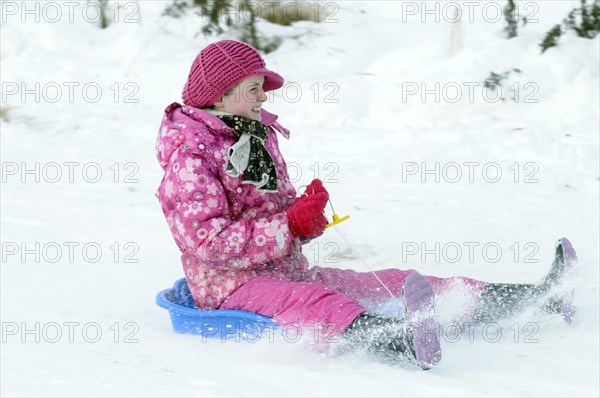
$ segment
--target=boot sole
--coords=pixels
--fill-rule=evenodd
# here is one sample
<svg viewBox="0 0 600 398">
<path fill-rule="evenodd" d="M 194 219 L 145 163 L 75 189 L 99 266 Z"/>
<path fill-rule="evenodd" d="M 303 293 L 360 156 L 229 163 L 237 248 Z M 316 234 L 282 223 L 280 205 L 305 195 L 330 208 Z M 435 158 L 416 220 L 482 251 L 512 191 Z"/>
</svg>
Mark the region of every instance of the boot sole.
<svg viewBox="0 0 600 398">
<path fill-rule="evenodd" d="M 572 273 L 577 262 L 577 258 L 576 253 L 569 240 L 563 237 L 559 241 L 559 243 L 562 247 L 565 274 Z M 561 314 L 564 320 L 570 325 L 577 310 L 574 304 L 574 292 L 572 289 L 562 294 L 562 301 Z"/>
<path fill-rule="evenodd" d="M 404 280 L 403 287 L 403 297 L 406 313 L 410 322 L 413 327 L 413 341 L 416 357 L 417 364 L 424 370 L 430 369 L 441 361 L 441 348 L 434 318 L 435 309 L 434 294 L 432 287 L 422 275 L 417 272 L 413 272 Z"/>
</svg>

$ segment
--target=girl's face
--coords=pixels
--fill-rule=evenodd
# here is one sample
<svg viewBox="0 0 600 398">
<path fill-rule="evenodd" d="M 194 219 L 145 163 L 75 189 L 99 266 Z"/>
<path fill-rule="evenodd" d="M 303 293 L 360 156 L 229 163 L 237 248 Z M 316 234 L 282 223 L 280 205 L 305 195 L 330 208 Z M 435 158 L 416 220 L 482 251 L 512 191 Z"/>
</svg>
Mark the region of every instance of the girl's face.
<svg viewBox="0 0 600 398">
<path fill-rule="evenodd" d="M 260 109 L 262 105 L 267 99 L 262 87 L 264 82 L 264 76 L 260 75 L 255 75 L 244 80 L 227 93 L 218 101 L 214 105 L 215 109 L 256 120 L 261 121 Z"/>
</svg>

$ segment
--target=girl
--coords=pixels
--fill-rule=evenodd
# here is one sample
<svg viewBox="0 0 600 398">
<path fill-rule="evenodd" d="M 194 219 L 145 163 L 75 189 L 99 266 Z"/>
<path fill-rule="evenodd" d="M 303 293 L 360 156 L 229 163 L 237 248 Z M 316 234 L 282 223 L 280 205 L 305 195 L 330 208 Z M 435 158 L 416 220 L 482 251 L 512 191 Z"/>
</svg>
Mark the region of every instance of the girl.
<svg viewBox="0 0 600 398">
<path fill-rule="evenodd" d="M 302 196 L 298 196 L 289 179 L 284 159 L 279 150 L 277 132 L 289 140 L 290 132 L 277 122 L 277 116 L 262 108 L 267 92 L 282 87 L 284 80 L 280 75 L 268 69 L 258 51 L 243 42 L 224 40 L 209 45 L 200 52 L 193 63 L 182 94 L 184 106 L 174 102 L 166 108 L 156 146 L 157 156 L 165 175 L 156 194 L 175 240 L 181 251 L 185 275 L 197 307 L 201 309 L 233 309 L 250 311 L 274 318 L 279 324 L 326 325 L 351 345 L 395 359 L 407 360 L 427 369 L 441 361 L 441 349 L 434 319 L 435 298 L 451 290 L 460 291 L 469 298 L 462 315 L 478 322 L 508 316 L 530 304 L 542 304 L 549 312 L 561 312 L 569 319 L 572 314 L 569 297 L 558 297 L 543 303 L 544 298 L 575 260 L 575 253 L 566 239 L 559 240 L 556 250 L 556 257 L 549 274 L 538 284 L 493 284 L 462 277 L 442 278 L 421 275 L 413 270 L 386 269 L 372 273 L 314 266 L 310 268 L 301 246 L 324 232 L 327 221 L 323 211 L 330 196 L 320 180 L 313 180 Z M 369 309 L 388 300 L 390 294 L 402 301 L 405 316 L 401 319 L 369 313 Z"/>
</svg>

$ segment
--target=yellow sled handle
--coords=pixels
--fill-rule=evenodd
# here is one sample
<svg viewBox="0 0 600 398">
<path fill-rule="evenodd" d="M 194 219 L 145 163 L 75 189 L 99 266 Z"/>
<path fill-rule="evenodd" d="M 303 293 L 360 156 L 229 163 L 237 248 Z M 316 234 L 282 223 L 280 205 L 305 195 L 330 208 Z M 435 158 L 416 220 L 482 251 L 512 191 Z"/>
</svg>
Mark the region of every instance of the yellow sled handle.
<svg viewBox="0 0 600 398">
<path fill-rule="evenodd" d="M 336 214 L 333 214 L 333 221 L 330 223 L 326 224 L 326 228 L 328 228 L 332 226 L 340 223 L 350 218 L 349 214 L 341 218 Z"/>
</svg>

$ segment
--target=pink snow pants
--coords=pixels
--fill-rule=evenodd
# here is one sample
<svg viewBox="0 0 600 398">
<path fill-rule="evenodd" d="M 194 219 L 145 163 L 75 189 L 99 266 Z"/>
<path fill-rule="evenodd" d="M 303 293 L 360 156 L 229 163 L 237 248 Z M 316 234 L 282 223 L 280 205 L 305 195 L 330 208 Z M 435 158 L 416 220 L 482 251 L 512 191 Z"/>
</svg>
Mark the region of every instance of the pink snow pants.
<svg viewBox="0 0 600 398">
<path fill-rule="evenodd" d="M 320 324 L 334 326 L 333 334 L 341 333 L 356 317 L 374 305 L 391 299 L 390 295 L 372 273 L 314 266 L 309 269 L 306 280 L 298 282 L 263 276 L 255 278 L 242 286 L 230 295 L 221 305 L 219 309 L 233 309 L 250 311 L 272 318 L 281 325 L 295 324 L 300 325 Z M 430 276 L 425 276 L 437 296 L 449 289 L 458 286 L 465 287 L 471 297 L 469 299 L 475 306 L 485 286 L 485 282 L 463 277 L 442 278 Z M 400 297 L 403 280 L 415 270 L 386 269 L 374 272 L 396 297 Z"/>
</svg>

